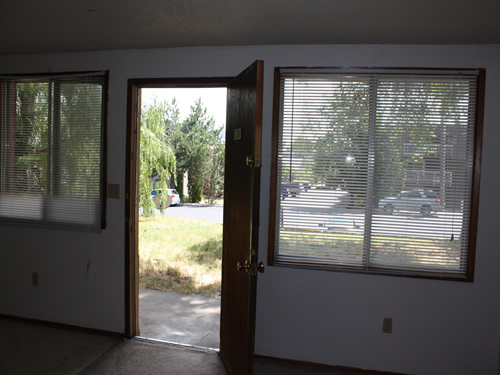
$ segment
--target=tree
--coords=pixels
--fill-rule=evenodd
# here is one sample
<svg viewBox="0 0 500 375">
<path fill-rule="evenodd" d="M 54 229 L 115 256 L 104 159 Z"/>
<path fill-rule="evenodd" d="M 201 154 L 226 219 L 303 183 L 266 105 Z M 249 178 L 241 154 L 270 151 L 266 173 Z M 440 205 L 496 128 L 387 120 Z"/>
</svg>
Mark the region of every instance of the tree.
<svg viewBox="0 0 500 375">
<path fill-rule="evenodd" d="M 54 108 L 60 107 L 60 115 L 54 114 L 53 137 L 58 133 L 53 146 L 54 150 L 53 173 L 59 176 L 53 183 L 53 194 L 64 196 L 78 196 L 98 199 L 100 181 L 94 177 L 99 175 L 102 159 L 102 101 L 95 98 L 101 99 L 102 85 L 94 83 L 74 82 L 61 82 L 54 84 L 54 92 L 60 94 L 59 99 L 55 94 L 54 101 Z"/>
<path fill-rule="evenodd" d="M 202 200 L 204 187 L 209 181 L 212 170 L 213 156 L 218 144 L 221 129 L 215 129 L 213 117 L 208 117 L 206 107 L 202 106 L 201 99 L 198 99 L 191 108 L 191 112 L 188 116 L 173 133 L 171 137 L 168 141 L 174 151 L 177 163 L 177 171 L 178 181 L 182 181 L 182 177 L 187 171 L 188 175 L 188 180 L 189 198 L 191 202 L 196 203 Z"/>
<path fill-rule="evenodd" d="M 216 142 L 209 150 L 209 154 L 207 159 L 208 163 L 207 168 L 208 174 L 206 186 L 208 186 L 210 196 L 223 196 L 224 192 L 224 183 L 225 149 L 225 142 L 221 137 L 217 137 Z"/>
<path fill-rule="evenodd" d="M 156 189 L 164 189 L 168 187 L 166 182 L 176 170 L 176 161 L 174 153 L 168 145 L 166 137 L 175 126 L 178 115 L 176 108 L 175 103 L 171 106 L 165 102 L 159 103 L 155 100 L 154 103 L 143 109 L 141 121 L 140 152 L 140 179 L 139 183 L 140 199 L 140 205 L 143 209 L 143 214 L 147 216 L 153 215 L 155 211 L 155 206 L 151 198 L 151 192 L 153 189 L 153 179 L 157 182 Z M 165 199 L 161 196 L 160 200 Z"/>
<path fill-rule="evenodd" d="M 17 185 L 31 194 L 42 193 L 48 196 L 73 196 L 98 198 L 100 180 L 95 178 L 101 164 L 101 137 L 102 103 L 98 99 L 103 86 L 94 83 L 53 81 L 55 82 L 17 83 L 16 114 L 16 161 Z"/>
<path fill-rule="evenodd" d="M 48 83 L 18 83 L 15 88 L 17 92 L 16 105 L 15 144 L 15 160 L 10 161 L 15 167 L 15 180 L 10 182 L 10 186 L 16 186 L 16 189 L 27 189 L 27 192 L 32 194 L 36 192 L 40 193 L 47 192 L 48 185 L 47 176 L 48 169 L 47 162 L 47 118 L 48 108 L 47 104 L 48 90 Z"/>
<path fill-rule="evenodd" d="M 340 81 L 332 88 L 335 93 L 335 98 L 321 110 L 322 119 L 319 131 L 325 133 L 324 137 L 319 137 L 315 145 L 314 160 L 314 169 L 316 179 L 330 189 L 341 189 L 346 190 L 357 196 L 366 197 L 366 190 L 361 186 L 366 186 L 367 172 L 370 105 L 369 96 L 370 87 L 368 82 L 361 81 Z"/>
<path fill-rule="evenodd" d="M 396 79 L 375 81 L 359 79 L 332 83 L 333 98 L 330 103 L 321 109 L 322 116 L 316 116 L 319 125 L 310 124 L 309 127 L 316 126 L 325 134 L 317 140 L 314 150 L 314 174 L 317 180 L 332 189 L 341 188 L 358 197 L 365 197 L 368 180 L 368 169 L 371 158 L 376 161 L 374 168 L 375 181 L 373 193 L 376 199 L 389 195 L 393 195 L 406 188 L 417 187 L 433 188 L 433 186 L 419 186 L 420 182 L 414 178 L 415 172 L 432 169 L 439 170 L 439 147 L 442 141 L 441 124 L 436 108 L 440 108 L 445 99 L 438 96 L 443 84 L 434 82 L 410 82 Z"/>
</svg>

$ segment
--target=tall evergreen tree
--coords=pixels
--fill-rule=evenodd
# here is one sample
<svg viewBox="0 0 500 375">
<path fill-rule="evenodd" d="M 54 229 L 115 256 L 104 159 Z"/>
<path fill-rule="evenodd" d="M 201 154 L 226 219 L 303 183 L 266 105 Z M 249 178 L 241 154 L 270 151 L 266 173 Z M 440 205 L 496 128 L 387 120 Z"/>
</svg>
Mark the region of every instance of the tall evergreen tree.
<svg viewBox="0 0 500 375">
<path fill-rule="evenodd" d="M 208 117 L 206 107 L 203 107 L 200 97 L 191 107 L 191 110 L 188 116 L 180 125 L 178 129 L 172 136 L 170 143 L 175 153 L 177 164 L 177 170 L 178 180 L 186 171 L 188 175 L 188 180 L 189 200 L 192 202 L 200 202 L 203 198 L 203 189 L 210 179 L 213 150 L 219 142 L 218 139 L 222 129 L 216 129 L 213 117 Z"/>
</svg>

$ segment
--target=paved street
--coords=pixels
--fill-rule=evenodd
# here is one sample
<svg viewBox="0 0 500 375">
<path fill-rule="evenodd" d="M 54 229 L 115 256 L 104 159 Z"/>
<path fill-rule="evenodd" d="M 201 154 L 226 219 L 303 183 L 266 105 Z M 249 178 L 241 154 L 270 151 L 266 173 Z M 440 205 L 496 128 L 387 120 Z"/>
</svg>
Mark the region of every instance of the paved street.
<svg viewBox="0 0 500 375">
<path fill-rule="evenodd" d="M 363 233 L 365 223 L 365 214 L 360 210 L 352 210 L 339 206 L 335 206 L 336 202 L 332 201 L 332 205 L 327 209 L 321 209 L 319 204 L 305 200 L 299 205 L 299 198 L 290 197 L 281 202 L 283 213 L 281 220 L 282 227 L 308 230 L 353 232 Z M 427 217 L 415 212 L 400 212 L 389 215 L 383 214 L 381 210 L 376 210 L 373 215 L 371 225 L 372 233 L 388 235 L 399 235 L 417 237 L 423 237 L 448 240 L 452 238 L 458 241 L 462 228 L 462 217 L 459 213 L 437 212 Z"/>
<path fill-rule="evenodd" d="M 217 223 L 223 223 L 223 205 L 197 204 L 183 204 L 181 205 L 168 207 L 164 212 L 164 216 L 169 217 L 194 218 L 195 219 L 204 220 Z M 160 214 L 158 209 L 158 214 Z"/>
<path fill-rule="evenodd" d="M 462 227 L 462 220 L 461 215 L 451 215 L 445 212 L 439 212 L 426 217 L 418 213 L 404 212 L 387 215 L 377 211 L 373 215 L 372 228 L 373 233 L 392 235 L 411 235 L 417 237 L 423 236 L 438 239 L 449 239 L 453 236 L 454 240 L 459 240 Z M 363 232 L 365 223 L 364 214 L 360 211 L 344 209 L 333 209 L 329 212 L 315 207 L 309 202 L 300 207 L 293 207 L 293 201 L 299 198 L 288 198 L 282 202 L 283 212 L 282 223 L 283 227 L 302 229 L 359 232 Z M 184 204 L 170 207 L 164 211 L 164 216 L 171 217 L 191 218 L 219 223 L 223 223 L 223 205 L 195 204 Z"/>
</svg>

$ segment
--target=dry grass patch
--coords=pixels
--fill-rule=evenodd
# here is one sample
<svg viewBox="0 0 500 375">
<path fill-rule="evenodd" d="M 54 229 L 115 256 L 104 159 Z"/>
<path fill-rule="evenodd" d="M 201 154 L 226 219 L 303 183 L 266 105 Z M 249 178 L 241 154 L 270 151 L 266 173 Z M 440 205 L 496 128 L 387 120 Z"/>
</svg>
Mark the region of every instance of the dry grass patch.
<svg viewBox="0 0 500 375">
<path fill-rule="evenodd" d="M 198 294 L 210 297 L 220 297 L 221 287 L 222 241 L 222 224 L 192 219 L 161 217 L 147 218 L 141 217 L 139 221 L 139 235 L 140 287 L 163 291 L 169 291 L 187 294 Z"/>
</svg>

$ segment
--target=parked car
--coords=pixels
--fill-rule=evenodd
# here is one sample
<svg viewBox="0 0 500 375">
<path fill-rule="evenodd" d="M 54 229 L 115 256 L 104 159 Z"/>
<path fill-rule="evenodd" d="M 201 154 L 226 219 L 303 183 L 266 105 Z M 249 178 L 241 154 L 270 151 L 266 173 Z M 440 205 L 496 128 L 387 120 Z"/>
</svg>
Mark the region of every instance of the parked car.
<svg viewBox="0 0 500 375">
<path fill-rule="evenodd" d="M 282 182 L 281 184 L 282 188 L 284 188 L 288 189 L 288 193 L 293 197 L 295 197 L 300 194 L 301 190 L 301 184 L 298 182 Z"/>
<path fill-rule="evenodd" d="M 172 199 L 172 203 L 170 204 L 174 206 L 179 204 L 181 200 L 180 201 L 180 196 L 176 189 L 168 189 L 168 193 Z"/>
<path fill-rule="evenodd" d="M 396 211 L 416 211 L 421 213 L 422 215 L 427 216 L 434 212 L 438 211 L 441 207 L 441 203 L 437 193 L 429 190 L 424 190 L 420 191 L 403 191 L 395 197 L 388 197 L 379 200 L 379 208 L 383 209 L 384 213 L 389 215 Z"/>
<path fill-rule="evenodd" d="M 287 188 L 282 186 L 281 189 L 281 199 L 283 200 L 289 196 L 289 192 Z"/>
</svg>

